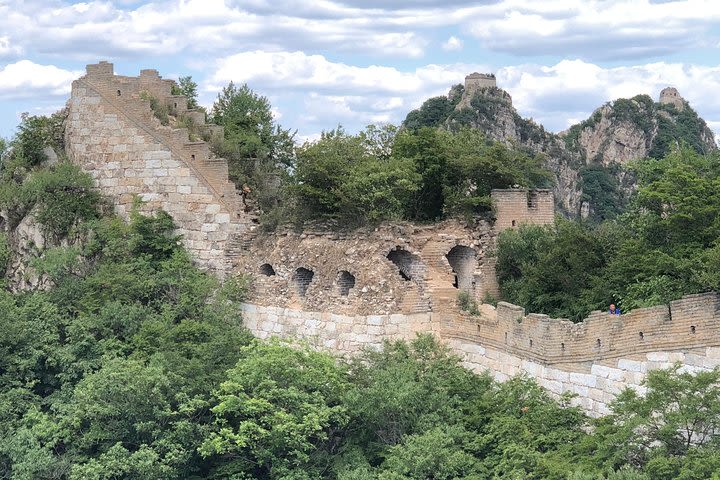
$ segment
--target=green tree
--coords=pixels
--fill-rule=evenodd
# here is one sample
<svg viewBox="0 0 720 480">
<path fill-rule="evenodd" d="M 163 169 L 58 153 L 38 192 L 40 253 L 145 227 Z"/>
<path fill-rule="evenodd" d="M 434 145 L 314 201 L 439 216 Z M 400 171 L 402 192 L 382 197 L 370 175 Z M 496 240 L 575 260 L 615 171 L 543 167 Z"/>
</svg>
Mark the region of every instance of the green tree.
<svg viewBox="0 0 720 480">
<path fill-rule="evenodd" d="M 448 153 L 443 143 L 442 134 L 438 130 L 424 126 L 415 133 L 408 131 L 403 132 L 396 137 L 393 154 L 396 158 L 405 158 L 413 161 L 417 172 L 420 177 L 420 184 L 409 205 L 407 215 L 410 219 L 423 221 L 436 220 L 442 217 L 444 201 L 444 187 L 448 157 Z"/>
<path fill-rule="evenodd" d="M 403 123 L 406 128 L 413 130 L 425 127 L 439 127 L 445 122 L 450 114 L 453 110 L 454 106 L 450 100 L 445 96 L 438 96 L 426 100 L 419 109 L 414 110 L 409 113 Z"/>
<path fill-rule="evenodd" d="M 230 178 L 239 188 L 246 187 L 250 188 L 256 206 L 261 212 L 272 218 L 272 213 L 283 206 L 285 201 L 284 188 L 288 181 L 288 170 L 292 169 L 295 160 L 294 147 L 294 133 L 283 128 L 274 121 L 270 103 L 267 98 L 254 92 L 245 84 L 239 87 L 231 82 L 217 97 L 210 114 L 211 121 L 224 127 L 224 139 L 212 145 L 213 152 L 228 160 Z"/>
<path fill-rule="evenodd" d="M 335 449 L 335 433 L 347 423 L 346 409 L 341 403 L 342 394 L 348 387 L 345 371 L 328 355 L 276 343 L 261 343 L 257 342 L 245 348 L 237 365 L 228 372 L 228 379 L 222 383 L 217 394 L 217 403 L 212 409 L 217 428 L 201 446 L 200 451 L 206 457 L 216 456 L 217 462 L 225 458 L 231 461 L 219 462 L 215 475 L 223 479 L 233 475 L 239 478 L 284 478 L 305 479 L 318 478 L 325 467 L 328 455 Z"/>
<path fill-rule="evenodd" d="M 190 109 L 198 108 L 198 104 L 197 99 L 198 95 L 197 88 L 198 87 L 197 83 L 193 81 L 191 76 L 183 76 L 178 78 L 178 86 L 174 86 L 173 93 L 175 94 L 184 95 L 187 99 L 187 107 Z"/>
</svg>

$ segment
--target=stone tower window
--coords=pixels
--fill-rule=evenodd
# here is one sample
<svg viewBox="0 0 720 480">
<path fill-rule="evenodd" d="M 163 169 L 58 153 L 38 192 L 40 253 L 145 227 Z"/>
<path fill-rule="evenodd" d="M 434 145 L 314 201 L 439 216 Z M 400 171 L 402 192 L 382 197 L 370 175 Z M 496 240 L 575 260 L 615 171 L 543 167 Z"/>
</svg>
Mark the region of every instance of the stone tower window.
<svg viewBox="0 0 720 480">
<path fill-rule="evenodd" d="M 388 253 L 387 258 L 397 266 L 401 277 L 406 281 L 421 278 L 424 267 L 419 257 L 399 247 L 396 248 Z"/>
<path fill-rule="evenodd" d="M 348 296 L 350 289 L 354 288 L 356 283 L 355 276 L 349 272 L 344 270 L 339 273 L 337 281 L 339 289 L 340 296 Z"/>
<path fill-rule="evenodd" d="M 301 267 L 296 269 L 292 277 L 291 282 L 295 290 L 300 297 L 305 297 L 308 288 L 314 276 L 314 272 L 311 270 Z"/>
<path fill-rule="evenodd" d="M 261 265 L 259 270 L 262 275 L 269 276 L 273 276 L 277 274 L 271 264 L 266 263 L 262 265 Z"/>
<path fill-rule="evenodd" d="M 446 255 L 446 257 L 455 275 L 455 280 L 453 286 L 461 290 L 468 291 L 472 290 L 473 284 L 473 276 L 476 266 L 476 254 L 475 250 L 467 246 L 457 245 L 450 250 Z"/>
<path fill-rule="evenodd" d="M 117 95 L 118 97 L 121 96 L 121 90 L 117 90 Z"/>
</svg>

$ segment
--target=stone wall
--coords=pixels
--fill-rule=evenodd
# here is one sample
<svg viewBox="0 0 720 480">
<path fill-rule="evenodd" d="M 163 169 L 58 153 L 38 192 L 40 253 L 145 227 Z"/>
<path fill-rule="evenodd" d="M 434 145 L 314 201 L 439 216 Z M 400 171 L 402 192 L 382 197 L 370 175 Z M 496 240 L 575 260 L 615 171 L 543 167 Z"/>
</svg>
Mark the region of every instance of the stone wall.
<svg viewBox="0 0 720 480">
<path fill-rule="evenodd" d="M 518 227 L 523 224 L 550 225 L 554 223 L 554 200 L 552 191 L 543 189 L 528 190 L 524 189 L 497 189 L 492 191 L 492 197 L 495 210 L 496 220 L 493 227 L 498 233 L 508 228 Z"/>
<path fill-rule="evenodd" d="M 485 257 L 494 244 L 494 232 L 488 223 L 482 223 L 472 229 L 454 220 L 432 225 L 418 225 L 399 223 L 344 233 L 287 231 L 257 236 L 246 243 L 236 262 L 236 272 L 250 274 L 254 279 L 253 303 L 314 311 L 327 311 L 344 315 L 439 312 L 456 304 L 459 290 L 465 290 L 480 301 L 488 291 L 497 291 L 493 264 L 488 267 Z"/>
<path fill-rule="evenodd" d="M 714 293 L 687 296 L 669 305 L 636 310 L 620 317 L 594 311 L 589 318 L 578 324 L 534 314 L 526 315 L 521 307 L 501 302 L 497 309 L 482 304 L 480 316 L 472 316 L 456 309 L 414 314 L 356 315 L 313 312 L 290 308 L 245 304 L 244 323 L 258 337 L 300 337 L 319 347 L 344 355 L 354 354 L 366 347 L 379 348 L 383 340 L 412 339 L 419 332 L 433 333 L 462 358 L 465 366 L 475 371 L 487 370 L 499 381 L 520 373 L 528 374 L 555 395 L 569 392 L 579 395 L 574 401 L 594 416 L 607 414 L 609 404 L 624 387 L 631 387 L 643 392 L 641 384 L 648 370 L 668 367 L 680 361 L 686 370 L 705 370 L 720 365 L 720 297 Z"/>
<path fill-rule="evenodd" d="M 207 142 L 190 140 L 187 129 L 162 126 L 150 107 L 150 97 L 167 106 L 175 116 L 190 115 L 198 122 L 205 119 L 201 112 L 188 111 L 185 97 L 170 94 L 173 81 L 162 79 L 155 70 L 143 70 L 139 77 L 114 76 L 112 63 L 101 62 L 87 67 L 87 75 L 73 82 L 71 98 L 68 103 L 69 114 L 66 130 L 67 152 L 71 160 L 93 175 L 102 193 L 113 199 L 117 212 L 127 217 L 136 196 L 145 201 L 143 209 L 147 211 L 163 209 L 172 216 L 187 248 L 201 266 L 222 274 L 228 271 L 238 243 L 252 227 L 252 219 L 243 212 L 240 196 L 227 178 L 227 161 L 211 156 Z M 207 135 L 223 134 L 220 127 L 206 126 Z"/>
</svg>

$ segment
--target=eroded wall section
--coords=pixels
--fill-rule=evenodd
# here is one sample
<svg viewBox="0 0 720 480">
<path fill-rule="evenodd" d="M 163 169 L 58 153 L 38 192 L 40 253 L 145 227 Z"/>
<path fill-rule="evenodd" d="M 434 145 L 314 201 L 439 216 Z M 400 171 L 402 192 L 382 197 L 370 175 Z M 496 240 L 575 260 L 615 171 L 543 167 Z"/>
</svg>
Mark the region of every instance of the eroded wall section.
<svg viewBox="0 0 720 480">
<path fill-rule="evenodd" d="M 451 311 L 457 302 L 458 292 L 463 290 L 479 300 L 496 285 L 494 271 L 484 264 L 486 254 L 493 244 L 494 232 L 486 222 L 471 229 L 453 220 L 439 224 L 429 225 L 395 224 L 345 233 L 329 232 L 279 232 L 258 236 L 244 245 L 242 254 L 237 259 L 236 272 L 251 274 L 254 286 L 251 299 L 254 304 L 347 315 L 362 315 L 402 313 L 406 314 Z"/>
</svg>

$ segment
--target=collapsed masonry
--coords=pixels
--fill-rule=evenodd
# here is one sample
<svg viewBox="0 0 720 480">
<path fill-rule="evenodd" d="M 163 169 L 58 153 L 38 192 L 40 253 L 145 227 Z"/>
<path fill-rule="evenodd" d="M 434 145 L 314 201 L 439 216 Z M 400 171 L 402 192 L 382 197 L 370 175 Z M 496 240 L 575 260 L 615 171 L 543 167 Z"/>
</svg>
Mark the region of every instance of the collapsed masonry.
<svg viewBox="0 0 720 480">
<path fill-rule="evenodd" d="M 143 210 L 164 209 L 174 218 L 185 245 L 200 265 L 221 275 L 249 273 L 255 281 L 251 299 L 244 307 L 244 323 L 256 336 L 302 337 L 323 348 L 347 355 L 369 347 L 379 347 L 385 339 L 412 339 L 417 332 L 432 332 L 459 354 L 469 369 L 490 371 L 499 379 L 525 372 L 553 393 L 577 393 L 577 402 L 593 415 L 605 414 L 609 403 L 625 385 L 640 389 L 646 371 L 680 361 L 692 369 L 708 369 L 720 364 L 720 298 L 715 294 L 690 296 L 669 305 L 638 310 L 618 318 L 597 311 L 580 324 L 524 312 L 522 308 L 501 301 L 496 308 L 480 302 L 498 294 L 493 252 L 498 232 L 528 223 L 546 225 L 554 221 L 554 200 L 551 191 L 513 189 L 492 191 L 496 220 L 470 228 L 452 220 L 434 225 L 392 224 L 348 233 L 326 232 L 281 232 L 259 236 L 254 219 L 244 212 L 240 196 L 228 179 L 226 160 L 212 157 L 205 141 L 191 141 L 187 129 L 160 125 L 150 106 L 150 98 L 169 108 L 173 115 L 191 121 L 206 139 L 223 134 L 221 127 L 206 125 L 203 112 L 188 110 L 186 98 L 172 94 L 172 81 L 162 79 L 155 70 L 143 70 L 139 77 L 114 76 L 112 64 L 102 62 L 87 67 L 87 74 L 73 83 L 66 134 L 68 157 L 94 176 L 101 191 L 113 200 L 118 213 L 127 217 L 136 195 L 144 200 Z M 480 304 L 478 312 L 470 313 L 458 308 L 458 294 L 462 291 Z"/>
</svg>

